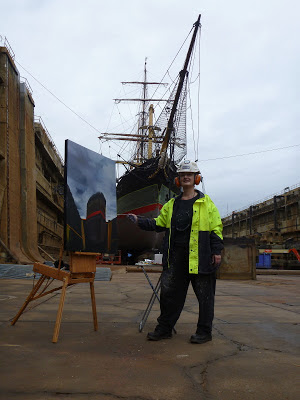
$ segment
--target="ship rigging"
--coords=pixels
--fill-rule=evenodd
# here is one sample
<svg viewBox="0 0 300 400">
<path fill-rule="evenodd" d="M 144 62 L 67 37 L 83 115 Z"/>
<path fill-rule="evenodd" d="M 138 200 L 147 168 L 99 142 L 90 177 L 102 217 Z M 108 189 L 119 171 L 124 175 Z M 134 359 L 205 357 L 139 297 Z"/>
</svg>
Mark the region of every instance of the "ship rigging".
<svg viewBox="0 0 300 400">
<path fill-rule="evenodd" d="M 189 66 L 194 63 L 195 53 L 195 44 L 197 36 L 201 28 L 200 20 L 201 16 L 200 14 L 192 29 L 191 28 L 192 37 L 182 69 L 166 90 L 164 95 L 159 98 L 154 98 L 159 87 L 167 87 L 168 83 L 163 83 L 163 79 L 159 82 L 152 82 L 148 80 L 147 62 L 147 58 L 145 59 L 143 77 L 142 81 L 132 81 L 120 82 L 124 85 L 139 85 L 141 88 L 141 95 L 133 98 L 115 98 L 114 101 L 117 105 L 122 102 L 135 103 L 139 104 L 140 108 L 136 130 L 129 133 L 103 132 L 99 137 L 100 143 L 112 142 L 116 148 L 118 142 L 126 142 L 126 145 L 131 144 L 130 156 L 124 156 L 123 152 L 124 146 L 119 146 L 119 151 L 116 152 L 118 157 L 117 163 L 125 165 L 129 164 L 130 168 L 142 166 L 142 163 L 152 158 L 160 159 L 160 166 L 165 167 L 167 160 L 178 164 L 186 154 L 186 117 L 188 86 L 191 84 L 189 78 Z M 149 97 L 149 87 L 157 87 L 153 95 Z M 162 110 L 154 125 L 155 112 L 160 110 Z M 200 81 L 200 72 L 198 72 L 195 79 Z M 170 75 L 169 70 L 163 76 Z M 171 93 L 167 99 L 166 93 Z M 164 103 L 164 109 L 160 106 Z M 179 54 L 178 52 L 172 63 Z"/>
<path fill-rule="evenodd" d="M 157 98 L 149 96 L 148 91 L 149 85 L 166 86 L 161 82 L 152 82 L 147 80 L 147 60 L 145 60 L 143 81 L 123 82 L 124 85 L 131 84 L 139 85 L 143 88 L 141 98 L 124 99 L 120 98 L 114 100 L 118 103 L 126 101 L 133 102 L 137 101 L 142 105 L 138 117 L 138 124 L 136 133 L 103 133 L 98 137 L 102 141 L 123 141 L 136 144 L 132 155 L 125 160 L 122 151 L 118 152 L 122 163 L 126 168 L 126 172 L 117 179 L 117 199 L 119 247 L 124 254 L 128 252 L 136 254 L 144 252 L 155 252 L 161 247 L 163 234 L 154 232 L 141 231 L 123 216 L 132 213 L 152 218 L 157 217 L 163 205 L 171 198 L 179 194 L 180 190 L 175 184 L 176 166 L 185 156 L 187 152 L 186 117 L 189 82 L 189 72 L 194 53 L 196 39 L 201 27 L 199 16 L 191 31 L 192 35 L 183 66 L 169 91 L 169 96 L 165 101 L 165 97 Z M 154 124 L 154 104 L 159 104 L 164 100 L 164 106 Z"/>
</svg>

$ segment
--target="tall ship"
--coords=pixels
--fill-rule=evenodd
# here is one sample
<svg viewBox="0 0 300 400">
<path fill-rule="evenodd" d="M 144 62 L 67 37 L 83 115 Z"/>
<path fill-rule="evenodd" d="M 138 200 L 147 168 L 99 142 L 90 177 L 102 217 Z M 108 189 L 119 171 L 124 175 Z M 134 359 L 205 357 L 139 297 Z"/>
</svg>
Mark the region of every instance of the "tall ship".
<svg viewBox="0 0 300 400">
<path fill-rule="evenodd" d="M 142 96 L 138 99 L 114 99 L 119 102 L 124 100 L 141 102 L 141 110 L 138 117 L 138 125 L 136 133 L 104 133 L 99 136 L 100 140 L 126 141 L 135 143 L 135 149 L 130 159 L 118 161 L 126 168 L 125 173 L 117 179 L 117 220 L 119 243 L 119 248 L 124 256 L 129 253 L 135 255 L 157 252 L 161 249 L 163 233 L 142 231 L 129 220 L 126 215 L 132 213 L 150 218 L 157 217 L 163 205 L 171 198 L 179 194 L 181 190 L 175 184 L 176 166 L 185 156 L 187 152 L 186 123 L 186 116 L 189 80 L 189 72 L 192 62 L 197 35 L 199 38 L 201 26 L 200 21 L 201 15 L 199 15 L 191 30 L 192 37 L 185 57 L 184 64 L 178 75 L 168 98 L 162 99 L 149 98 L 148 89 L 150 85 L 163 85 L 163 82 L 151 82 L 147 80 L 147 61 L 145 61 L 143 81 L 139 82 L 121 82 L 125 84 L 136 84 L 142 86 Z M 154 123 L 154 104 L 164 102 L 161 113 Z M 117 155 L 122 158 L 122 153 Z"/>
</svg>

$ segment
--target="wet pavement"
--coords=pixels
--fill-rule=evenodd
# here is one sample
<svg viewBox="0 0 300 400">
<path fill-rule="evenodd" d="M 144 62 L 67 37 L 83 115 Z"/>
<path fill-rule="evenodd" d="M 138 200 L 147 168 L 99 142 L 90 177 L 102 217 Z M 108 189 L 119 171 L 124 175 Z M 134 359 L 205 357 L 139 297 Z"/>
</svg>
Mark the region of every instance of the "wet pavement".
<svg viewBox="0 0 300 400">
<path fill-rule="evenodd" d="M 119 268 L 113 272 L 111 281 L 96 281 L 95 286 L 99 330 L 94 332 L 88 284 L 80 284 L 68 288 L 58 343 L 52 344 L 52 338 L 60 292 L 55 292 L 29 305 L 30 310 L 25 312 L 14 327 L 9 322 L 20 308 L 32 287 L 32 280 L 18 279 L 0 279 L 0 399 L 46 399 L 161 400 L 219 399 L 264 400 L 295 400 L 299 398 L 299 373 L 300 363 L 299 340 L 299 290 L 300 276 L 273 276 L 259 275 L 256 281 L 237 281 L 217 280 L 217 285 L 213 341 L 200 345 L 189 343 L 189 336 L 195 332 L 197 317 L 197 301 L 190 286 L 185 308 L 176 326 L 177 333 L 173 338 L 155 342 L 146 341 L 146 333 L 155 327 L 159 307 L 156 301 L 143 331 L 139 333 L 139 324 L 152 292 L 143 273 L 126 273 L 125 269 Z M 159 273 L 149 273 L 150 279 L 155 285 Z"/>
</svg>

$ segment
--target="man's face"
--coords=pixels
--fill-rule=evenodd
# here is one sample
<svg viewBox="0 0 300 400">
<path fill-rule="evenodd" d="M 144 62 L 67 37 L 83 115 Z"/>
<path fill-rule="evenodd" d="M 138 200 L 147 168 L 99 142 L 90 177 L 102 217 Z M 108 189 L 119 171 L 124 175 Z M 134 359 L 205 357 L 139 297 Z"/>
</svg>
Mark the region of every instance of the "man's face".
<svg viewBox="0 0 300 400">
<path fill-rule="evenodd" d="M 180 172 L 179 175 L 180 182 L 182 186 L 193 186 L 194 184 L 194 173 L 192 172 Z"/>
</svg>

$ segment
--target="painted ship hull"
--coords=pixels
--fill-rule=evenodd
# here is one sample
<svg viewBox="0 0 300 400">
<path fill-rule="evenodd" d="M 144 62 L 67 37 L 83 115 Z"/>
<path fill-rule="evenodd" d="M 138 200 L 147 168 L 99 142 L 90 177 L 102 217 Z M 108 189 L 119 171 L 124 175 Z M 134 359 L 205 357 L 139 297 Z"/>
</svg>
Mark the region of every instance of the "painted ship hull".
<svg viewBox="0 0 300 400">
<path fill-rule="evenodd" d="M 150 159 L 141 166 L 129 171 L 122 176 L 117 186 L 117 202 L 118 214 L 128 214 L 132 213 L 150 218 L 154 218 L 158 216 L 162 207 L 170 198 L 174 197 L 180 193 L 180 189 L 174 184 L 174 179 L 176 175 L 176 170 L 174 165 L 170 164 L 164 169 L 160 169 L 155 175 L 159 162 L 155 159 Z M 154 231 L 144 231 L 140 229 L 123 215 L 118 215 L 117 223 L 118 229 L 119 247 L 124 255 L 127 252 L 139 253 L 148 251 L 153 252 L 161 249 L 164 233 L 158 233 Z"/>
</svg>

